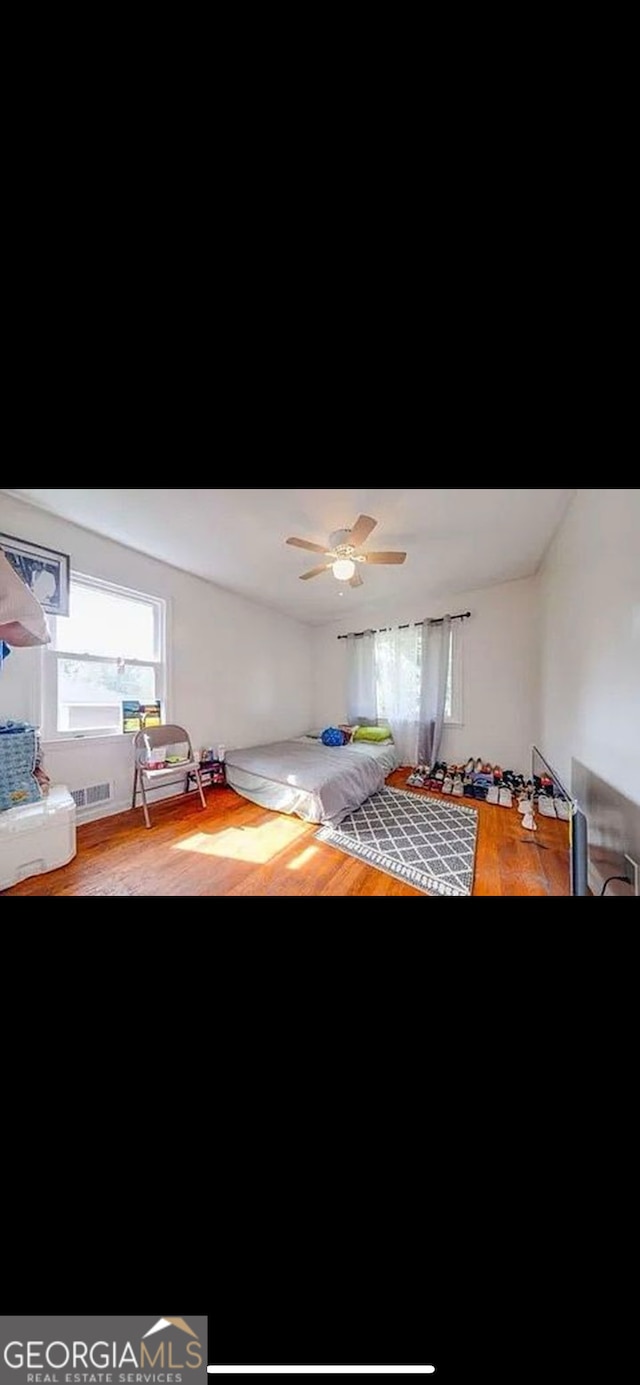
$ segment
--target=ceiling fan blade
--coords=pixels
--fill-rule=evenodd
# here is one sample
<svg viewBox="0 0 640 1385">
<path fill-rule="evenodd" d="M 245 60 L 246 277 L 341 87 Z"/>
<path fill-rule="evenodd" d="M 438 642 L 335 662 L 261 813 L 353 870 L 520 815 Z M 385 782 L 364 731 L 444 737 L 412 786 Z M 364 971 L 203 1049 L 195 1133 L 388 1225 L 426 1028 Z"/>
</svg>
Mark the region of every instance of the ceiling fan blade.
<svg viewBox="0 0 640 1385">
<path fill-rule="evenodd" d="M 362 577 L 359 570 L 357 568 L 354 576 L 350 580 L 349 585 L 354 588 L 360 587 L 364 585 Z"/>
<path fill-rule="evenodd" d="M 317 576 L 331 569 L 332 565 L 333 564 L 330 563 L 324 564 L 308 571 L 300 576 L 300 580 L 308 580 Z"/>
<path fill-rule="evenodd" d="M 399 565 L 405 562 L 407 555 L 405 552 L 395 552 L 368 552 L 363 555 L 367 563 L 376 564 L 390 564 Z"/>
<path fill-rule="evenodd" d="M 349 542 L 353 547 L 358 548 L 369 536 L 377 526 L 377 520 L 365 515 L 361 515 L 358 519 L 349 536 Z"/>
<path fill-rule="evenodd" d="M 286 544 L 306 550 L 323 554 L 328 552 L 327 548 L 309 541 L 294 537 L 286 539 Z"/>
</svg>

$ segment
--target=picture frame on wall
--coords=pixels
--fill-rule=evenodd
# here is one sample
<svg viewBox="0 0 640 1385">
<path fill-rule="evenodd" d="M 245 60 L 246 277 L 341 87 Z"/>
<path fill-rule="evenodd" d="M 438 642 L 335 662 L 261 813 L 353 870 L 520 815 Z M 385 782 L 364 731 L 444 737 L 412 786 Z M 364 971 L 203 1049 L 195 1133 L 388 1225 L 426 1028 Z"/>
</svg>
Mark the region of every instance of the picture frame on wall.
<svg viewBox="0 0 640 1385">
<path fill-rule="evenodd" d="M 0 532 L 0 548 L 17 574 L 24 582 L 46 613 L 56 616 L 68 616 L 70 597 L 70 556 Z"/>
</svg>

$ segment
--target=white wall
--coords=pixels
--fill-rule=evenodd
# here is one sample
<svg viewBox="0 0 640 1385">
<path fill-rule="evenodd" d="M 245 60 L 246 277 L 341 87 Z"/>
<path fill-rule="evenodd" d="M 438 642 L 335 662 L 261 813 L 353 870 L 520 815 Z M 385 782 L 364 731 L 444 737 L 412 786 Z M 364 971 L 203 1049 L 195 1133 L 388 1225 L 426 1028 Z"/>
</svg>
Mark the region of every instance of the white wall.
<svg viewBox="0 0 640 1385">
<path fill-rule="evenodd" d="M 541 685 L 540 748 L 566 782 L 570 781 L 571 757 L 578 759 L 600 777 L 633 800 L 640 803 L 640 489 L 587 489 L 578 491 L 546 557 L 540 576 L 542 656 Z"/>
<path fill-rule="evenodd" d="M 0 531 L 70 554 L 74 570 L 162 598 L 169 602 L 170 654 L 169 717 L 188 728 L 195 747 L 222 744 L 230 748 L 285 738 L 308 731 L 311 718 L 311 631 L 308 626 L 217 587 L 0 493 Z M 130 797 L 132 774 L 131 738 L 50 743 L 45 747 L 47 767 L 52 777 L 74 789 L 98 782 L 116 781 L 116 804 L 123 807 Z M 46 650 L 13 650 L 0 675 L 0 718 L 27 719 L 38 725 L 41 719 L 41 669 Z"/>
<path fill-rule="evenodd" d="M 347 720 L 347 644 L 336 636 L 354 629 L 377 628 L 470 609 L 473 618 L 464 623 L 463 643 L 464 727 L 446 730 L 441 753 L 448 761 L 458 763 L 473 755 L 515 770 L 529 771 L 537 721 L 538 677 L 538 596 L 536 580 L 531 578 L 452 596 L 447 600 L 431 599 L 426 591 L 418 601 L 359 607 L 357 617 L 314 630 L 314 724 L 319 727 Z"/>
</svg>

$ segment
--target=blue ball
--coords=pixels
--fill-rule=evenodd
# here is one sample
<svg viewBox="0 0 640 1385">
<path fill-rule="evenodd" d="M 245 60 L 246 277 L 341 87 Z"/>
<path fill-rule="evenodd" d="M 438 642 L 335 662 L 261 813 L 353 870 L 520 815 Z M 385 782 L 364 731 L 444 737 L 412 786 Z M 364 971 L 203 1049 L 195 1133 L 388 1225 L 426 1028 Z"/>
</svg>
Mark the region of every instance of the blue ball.
<svg viewBox="0 0 640 1385">
<path fill-rule="evenodd" d="M 323 732 L 321 739 L 324 745 L 330 747 L 341 747 L 344 743 L 344 736 L 343 732 L 336 728 L 330 727 Z"/>
</svg>

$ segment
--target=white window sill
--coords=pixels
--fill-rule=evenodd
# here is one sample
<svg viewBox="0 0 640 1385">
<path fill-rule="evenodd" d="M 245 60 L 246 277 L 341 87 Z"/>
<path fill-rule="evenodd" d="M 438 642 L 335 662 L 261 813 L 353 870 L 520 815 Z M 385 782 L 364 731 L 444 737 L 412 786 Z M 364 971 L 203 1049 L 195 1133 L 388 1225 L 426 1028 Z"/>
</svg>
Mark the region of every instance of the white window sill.
<svg viewBox="0 0 640 1385">
<path fill-rule="evenodd" d="M 85 746 L 95 744 L 101 745 L 110 744 L 129 744 L 135 736 L 135 732 L 121 733 L 75 734 L 50 738 L 42 737 L 41 742 L 44 751 L 52 750 L 57 751 L 74 746 Z"/>
</svg>

